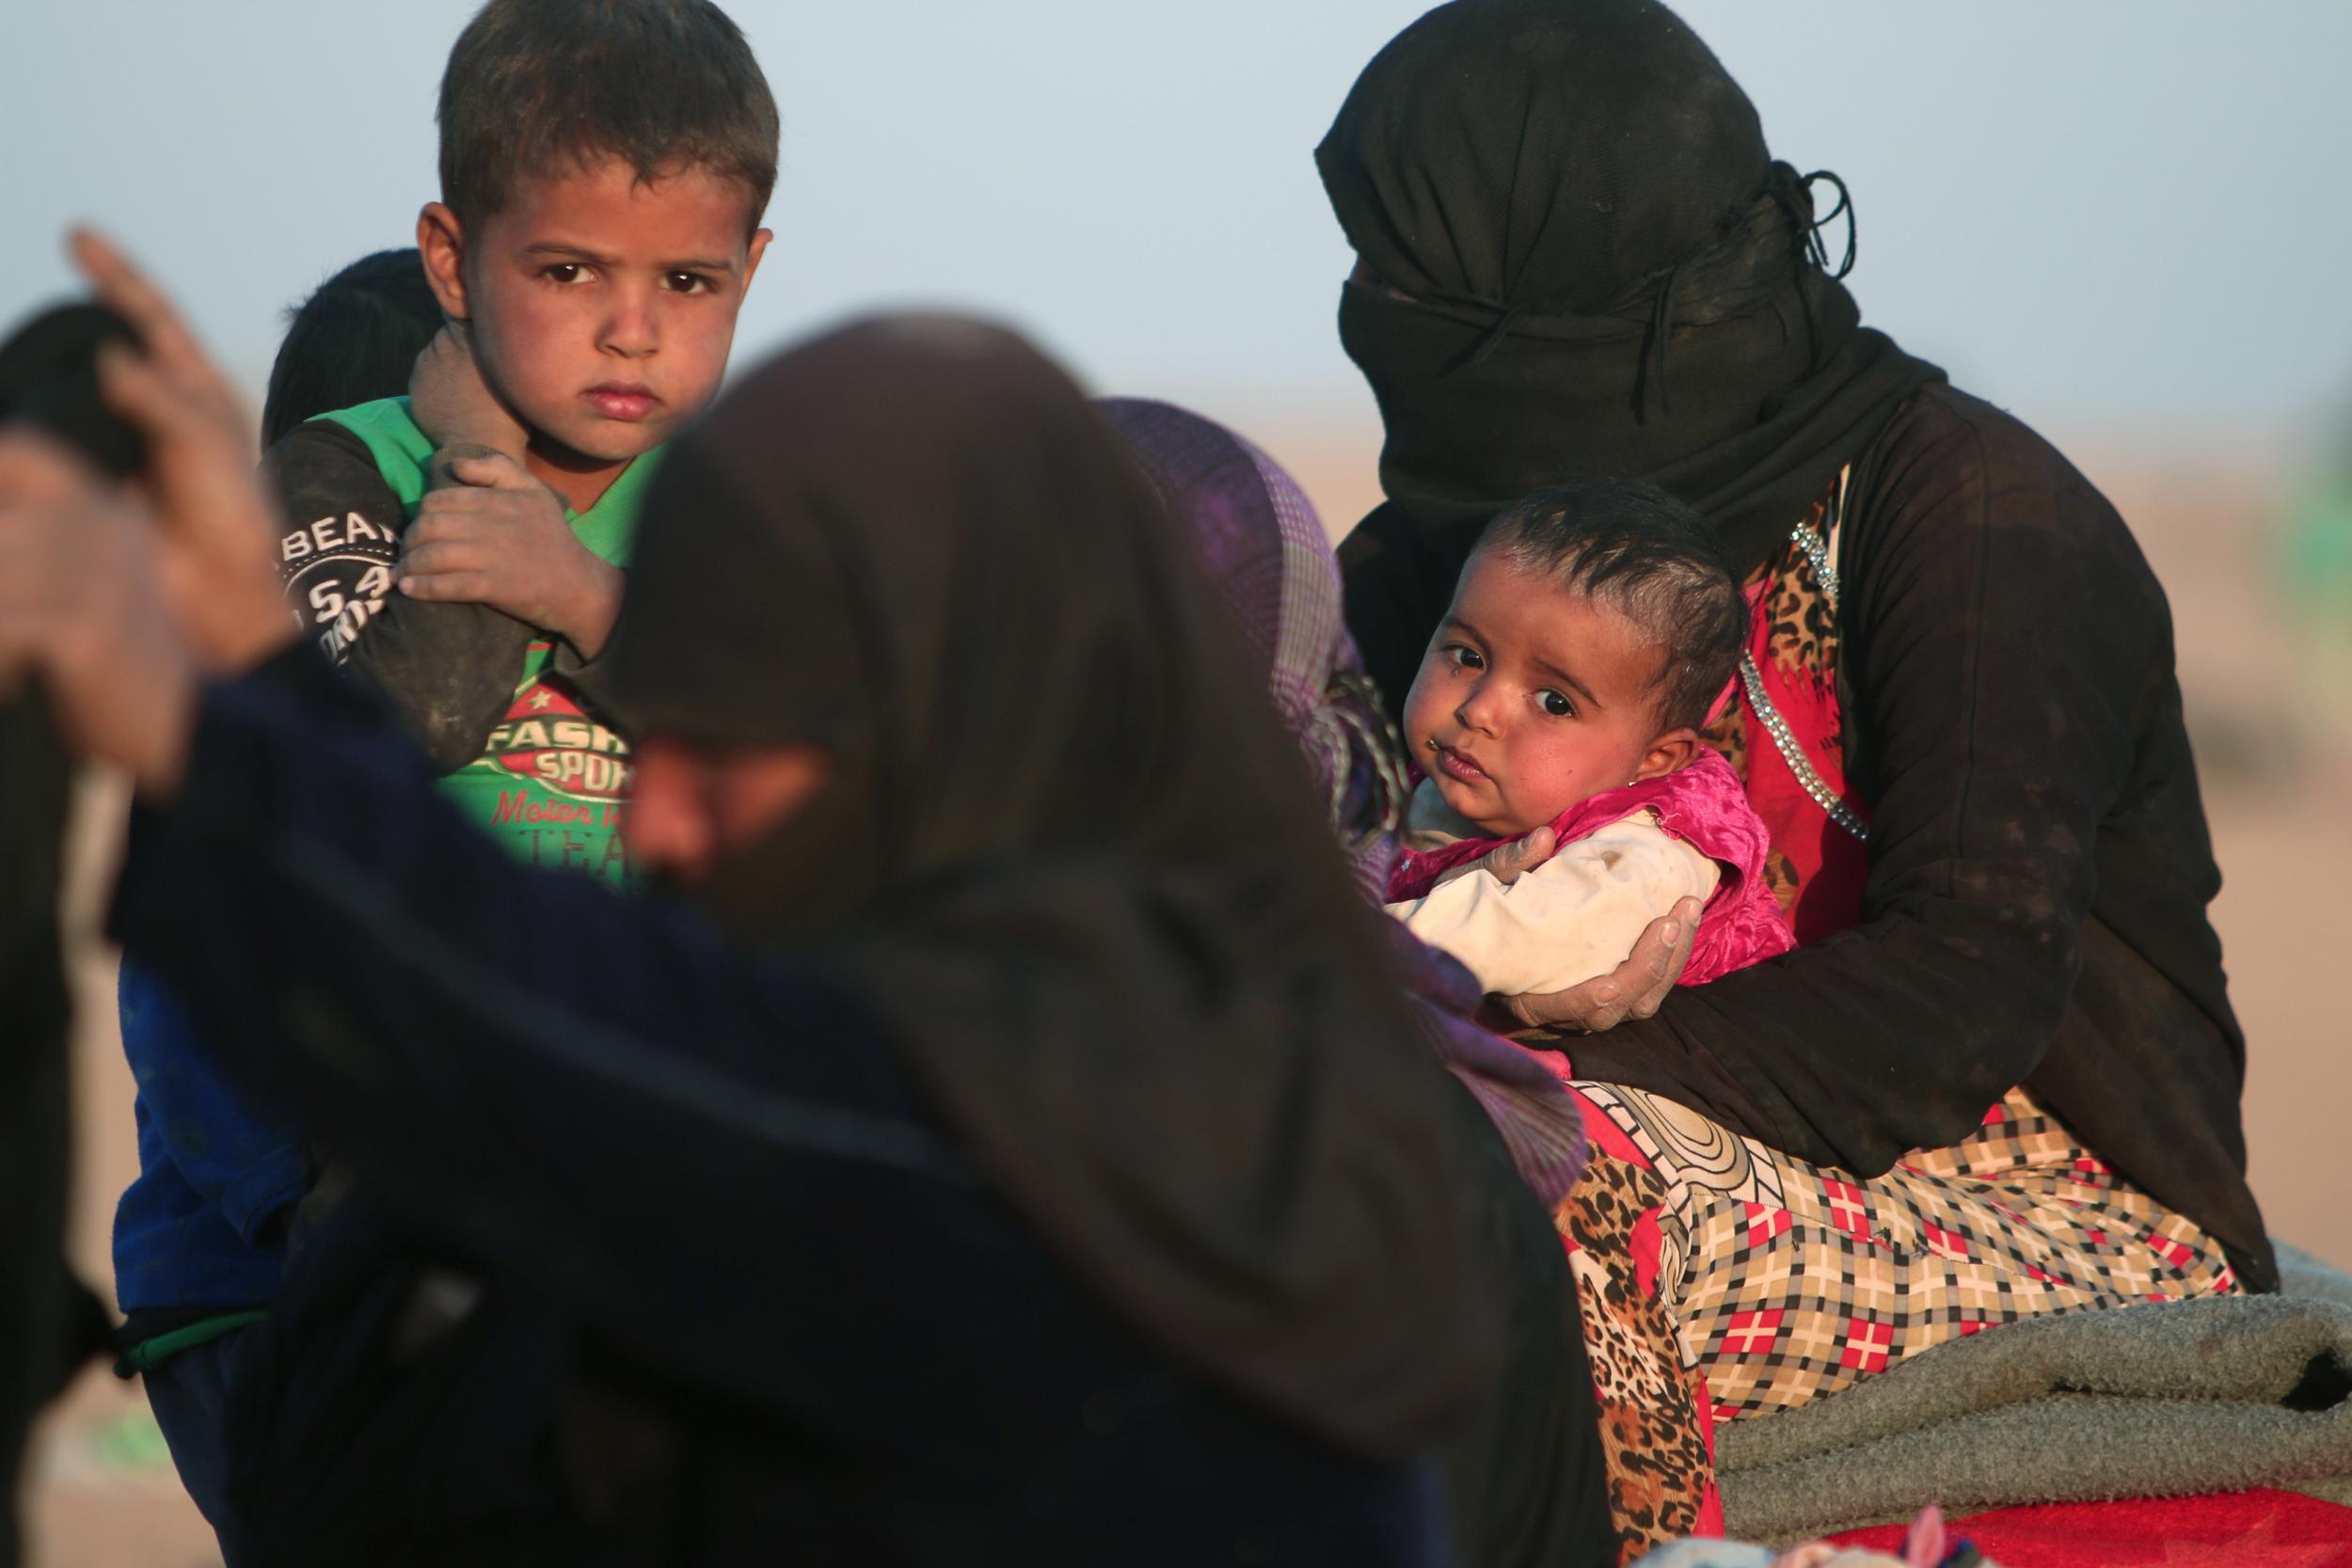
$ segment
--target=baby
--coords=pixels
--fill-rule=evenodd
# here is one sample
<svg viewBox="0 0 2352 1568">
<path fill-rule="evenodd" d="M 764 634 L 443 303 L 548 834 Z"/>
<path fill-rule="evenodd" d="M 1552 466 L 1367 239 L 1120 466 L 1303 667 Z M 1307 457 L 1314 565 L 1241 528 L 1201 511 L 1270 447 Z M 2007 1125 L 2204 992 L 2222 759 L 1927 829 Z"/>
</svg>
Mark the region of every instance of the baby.
<svg viewBox="0 0 2352 1568">
<path fill-rule="evenodd" d="M 1749 612 L 1707 523 L 1695 512 L 1646 483 L 1578 483 L 1539 490 L 1494 519 L 1475 546 L 1406 703 L 1405 737 L 1422 773 L 1406 821 L 1406 853 L 1388 886 L 1389 910 L 1423 940 L 1456 956 L 1492 994 L 1558 991 L 1615 969 L 1649 923 L 1687 895 L 1706 902 L 1682 984 L 1699 984 L 1794 945 L 1762 871 L 1769 838 L 1730 767 L 1697 734 L 1731 684 L 1744 642 Z M 1557 835 L 1557 852 L 1512 882 L 1469 865 L 1499 845 L 1548 827 Z"/>
</svg>

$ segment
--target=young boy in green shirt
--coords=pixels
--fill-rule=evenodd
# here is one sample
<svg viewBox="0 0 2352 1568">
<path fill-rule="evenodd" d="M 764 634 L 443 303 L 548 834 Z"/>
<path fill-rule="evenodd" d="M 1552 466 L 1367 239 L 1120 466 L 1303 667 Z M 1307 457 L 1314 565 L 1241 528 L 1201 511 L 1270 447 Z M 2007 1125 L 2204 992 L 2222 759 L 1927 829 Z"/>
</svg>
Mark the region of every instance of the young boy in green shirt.
<svg viewBox="0 0 2352 1568">
<path fill-rule="evenodd" d="M 618 613 L 640 497 L 661 445 L 716 395 L 741 302 L 771 235 L 758 224 L 775 176 L 778 121 L 771 95 L 739 31 L 709 0 L 489 0 L 455 43 L 440 89 L 440 198 L 421 210 L 417 233 L 425 274 L 451 325 L 421 366 L 417 393 L 325 415 L 286 436 L 264 460 L 290 520 L 278 554 L 290 604 L 330 658 L 367 678 L 393 703 L 470 816 L 529 863 L 626 877 L 618 827 L 628 796 L 628 743 L 597 704 L 594 668 Z"/>
<path fill-rule="evenodd" d="M 628 742 L 598 706 L 595 668 L 619 610 L 640 499 L 662 445 L 717 393 L 741 301 L 770 237 L 758 223 L 774 181 L 779 121 L 768 87 L 739 29 L 708 0 L 489 0 L 453 46 L 439 94 L 441 194 L 417 223 L 422 275 L 446 321 L 404 396 L 329 412 L 293 427 L 263 458 L 288 521 L 277 550 L 289 605 L 328 657 L 377 688 L 445 773 L 444 788 L 524 861 L 626 879 L 618 825 L 629 794 Z M 252 1327 L 281 1267 L 288 1196 L 305 1181 L 292 1146 L 239 1176 L 217 1202 L 177 1169 L 186 1149 L 223 1154 L 272 1143 L 166 997 L 146 985 L 123 1017 L 126 1043 L 140 1069 L 143 1176 L 125 1207 L 144 1227 L 118 1234 L 118 1275 L 126 1282 L 125 1370 L 141 1370 L 183 1475 L 236 1568 L 246 1527 L 230 1494 L 230 1414 L 254 1356 Z M 272 1216 L 263 1234 L 224 1205 L 267 1177 Z M 142 972 L 135 950 L 126 954 L 126 999 Z"/>
</svg>

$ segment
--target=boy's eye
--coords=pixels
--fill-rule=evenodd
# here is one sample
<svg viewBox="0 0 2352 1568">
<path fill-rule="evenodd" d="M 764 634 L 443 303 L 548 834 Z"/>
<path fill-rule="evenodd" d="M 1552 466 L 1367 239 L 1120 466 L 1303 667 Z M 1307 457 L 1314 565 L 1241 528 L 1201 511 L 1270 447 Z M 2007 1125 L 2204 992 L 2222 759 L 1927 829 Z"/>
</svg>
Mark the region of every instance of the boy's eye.
<svg viewBox="0 0 2352 1568">
<path fill-rule="evenodd" d="M 571 284 L 580 280 L 585 270 L 580 263 L 556 263 L 547 268 L 543 274 L 549 281 L 560 284 Z"/>
<path fill-rule="evenodd" d="M 665 276 L 664 284 L 671 292 L 689 294 L 707 293 L 714 287 L 712 280 L 704 275 L 689 272 L 673 272 Z"/>
<path fill-rule="evenodd" d="M 1562 693 L 1553 689 L 1546 689 L 1539 693 L 1539 700 L 1544 710 L 1549 716 L 1564 718 L 1575 716 L 1576 710 L 1572 702 Z"/>
<path fill-rule="evenodd" d="M 1462 644 L 1446 644 L 1442 651 L 1449 662 L 1459 668 L 1472 670 L 1483 668 L 1484 663 L 1483 657 L 1475 650 Z"/>
</svg>

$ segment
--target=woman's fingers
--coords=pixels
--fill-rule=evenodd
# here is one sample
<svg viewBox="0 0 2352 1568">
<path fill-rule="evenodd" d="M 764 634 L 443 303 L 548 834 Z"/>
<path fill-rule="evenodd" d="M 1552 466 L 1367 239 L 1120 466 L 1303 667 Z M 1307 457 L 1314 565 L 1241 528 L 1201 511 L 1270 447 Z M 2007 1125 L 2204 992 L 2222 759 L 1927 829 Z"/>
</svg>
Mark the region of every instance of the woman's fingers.
<svg viewBox="0 0 2352 1568">
<path fill-rule="evenodd" d="M 93 229 L 75 229 L 68 238 L 71 254 L 99 300 L 113 309 L 134 327 L 145 356 L 174 380 L 181 382 L 183 395 L 205 391 L 226 394 L 227 385 L 167 296 L 112 242 Z"/>
<path fill-rule="evenodd" d="M 185 441 L 208 416 L 196 403 L 182 393 L 175 381 L 159 369 L 153 360 L 142 356 L 117 341 L 103 345 L 97 354 L 101 391 L 108 407 L 147 436 L 151 443 Z"/>
<path fill-rule="evenodd" d="M 71 250 L 98 297 L 123 316 L 137 333 L 138 345 L 109 344 L 100 352 L 99 374 L 106 403 L 145 436 L 148 453 L 136 484 L 149 501 L 159 553 L 156 574 L 175 626 L 206 665 L 216 672 L 242 669 L 284 642 L 292 625 L 280 601 L 272 547 L 279 532 L 276 510 L 254 472 L 250 438 L 237 398 L 167 297 L 103 236 L 84 229 L 71 236 Z"/>
<path fill-rule="evenodd" d="M 1513 882 L 1519 876 L 1535 869 L 1552 858 L 1557 849 L 1557 834 L 1549 825 L 1538 828 L 1520 838 L 1501 847 L 1488 858 L 1495 862 L 1494 874 L 1505 883 Z"/>
<path fill-rule="evenodd" d="M 1642 1020 L 1655 1015 L 1689 963 L 1704 905 L 1698 898 L 1685 897 L 1644 933 L 1626 967 L 1634 970 L 1626 982 L 1629 994 L 1628 1015 Z"/>
<path fill-rule="evenodd" d="M 101 354 L 101 387 L 110 406 L 156 440 L 186 442 L 200 433 L 234 451 L 240 465 L 248 467 L 249 440 L 239 399 L 167 295 L 103 235 L 84 228 L 70 235 L 70 250 L 98 298 L 121 315 L 135 332 L 136 349 L 109 344 Z"/>
<path fill-rule="evenodd" d="M 76 753 L 122 765 L 150 791 L 168 789 L 183 758 L 196 684 L 187 651 L 161 610 L 150 526 L 128 491 L 95 473 L 72 452 L 33 432 L 0 432 L 0 680 L 12 685 L 40 671 L 59 732 Z"/>
<path fill-rule="evenodd" d="M 1650 1018 L 1660 1009 L 1689 961 L 1703 904 L 1697 898 L 1684 898 L 1645 929 L 1629 957 L 1614 971 L 1559 992 L 1500 998 L 1504 1010 L 1529 1027 L 1588 1033 L 1602 1033 L 1629 1018 Z"/>
<path fill-rule="evenodd" d="M 1599 976 L 1562 991 L 1499 998 L 1505 1011 L 1522 1024 L 1530 1027 L 1595 1034 L 1612 1027 L 1624 1017 L 1627 998 L 1613 974 Z"/>
<path fill-rule="evenodd" d="M 1438 879 L 1439 885 L 1462 876 L 1483 871 L 1508 884 L 1549 861 L 1557 850 L 1557 834 L 1548 824 L 1519 838 L 1502 844 L 1483 857 L 1448 870 Z"/>
</svg>

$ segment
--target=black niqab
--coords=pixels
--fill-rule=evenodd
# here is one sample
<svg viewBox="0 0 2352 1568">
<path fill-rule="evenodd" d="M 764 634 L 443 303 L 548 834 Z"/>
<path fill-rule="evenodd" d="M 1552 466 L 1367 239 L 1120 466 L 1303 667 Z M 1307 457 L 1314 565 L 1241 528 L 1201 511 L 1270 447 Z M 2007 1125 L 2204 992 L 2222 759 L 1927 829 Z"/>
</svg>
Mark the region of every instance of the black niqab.
<svg viewBox="0 0 2352 1568">
<path fill-rule="evenodd" d="M 1397 643 L 1416 660 L 1478 529 L 1501 507 L 1544 484 L 1579 480 L 1647 479 L 1706 513 L 1740 565 L 1757 564 L 1911 392 L 1943 375 L 1861 323 L 1851 295 L 1820 266 L 1808 180 L 1770 157 L 1754 106 L 1700 40 L 1669 9 L 1649 0 L 1454 0 L 1400 33 L 1364 70 L 1315 156 L 1336 215 L 1374 278 L 1347 284 L 1341 308 L 1342 341 L 1378 398 L 1388 436 L 1380 468 L 1387 499 L 1343 552 L 1351 570 L 1384 549 L 1403 553 L 1414 576 L 1435 578 L 1435 603 L 1416 631 L 1351 624 L 1391 700 L 1400 695 Z"/>
<path fill-rule="evenodd" d="M 818 803 L 732 863 L 703 896 L 739 932 L 785 943 L 815 934 L 872 1000 L 945 1121 L 1072 1270 L 1174 1355 L 1250 1400 L 1356 1450 L 1388 1456 L 1425 1447 L 1481 1393 L 1497 1358 L 1500 1282 L 1468 1238 L 1461 1122 L 1386 969 L 1372 915 L 1353 896 L 1282 736 L 1175 531 L 1112 435 L 1062 373 L 1009 334 L 962 321 L 898 320 L 854 325 L 755 372 L 673 451 L 649 499 L 613 673 L 615 696 L 644 726 L 724 744 L 820 743 L 845 768 Z"/>
</svg>

